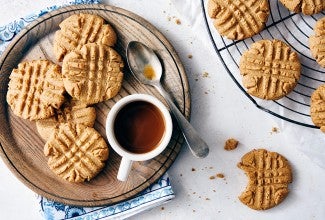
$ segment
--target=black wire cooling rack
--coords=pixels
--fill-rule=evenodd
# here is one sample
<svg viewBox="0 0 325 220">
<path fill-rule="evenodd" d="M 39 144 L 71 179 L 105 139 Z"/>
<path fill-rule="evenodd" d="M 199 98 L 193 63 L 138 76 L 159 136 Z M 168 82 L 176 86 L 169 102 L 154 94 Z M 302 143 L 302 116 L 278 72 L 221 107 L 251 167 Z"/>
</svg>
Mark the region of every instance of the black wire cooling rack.
<svg viewBox="0 0 325 220">
<path fill-rule="evenodd" d="M 314 34 L 313 29 L 316 21 L 325 15 L 324 11 L 316 15 L 308 16 L 301 14 L 293 13 L 289 11 L 277 0 L 270 0 L 270 15 L 268 21 L 264 30 L 251 38 L 237 41 L 229 40 L 220 36 L 214 27 L 212 19 L 209 18 L 206 7 L 207 5 L 207 0 L 201 0 L 203 14 L 208 33 L 211 39 L 214 48 L 225 68 L 235 83 L 254 105 L 260 109 L 275 116 L 290 122 L 307 127 L 316 128 L 313 124 L 310 117 L 310 98 L 313 91 L 320 85 L 325 83 L 325 69 L 319 66 L 310 53 L 308 39 L 310 35 Z M 294 50 L 298 53 L 302 66 L 301 76 L 298 84 L 292 92 L 279 100 L 273 101 L 262 100 L 249 95 L 243 86 L 241 76 L 239 70 L 239 63 L 241 55 L 249 48 L 251 44 L 262 39 L 278 39 L 284 41 Z"/>
</svg>

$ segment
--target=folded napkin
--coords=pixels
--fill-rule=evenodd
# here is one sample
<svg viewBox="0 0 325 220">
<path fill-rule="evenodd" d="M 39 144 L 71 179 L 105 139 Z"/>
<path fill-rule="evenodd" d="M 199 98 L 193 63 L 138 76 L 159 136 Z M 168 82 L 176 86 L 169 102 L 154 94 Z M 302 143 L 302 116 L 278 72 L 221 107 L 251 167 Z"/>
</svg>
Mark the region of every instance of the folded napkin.
<svg viewBox="0 0 325 220">
<path fill-rule="evenodd" d="M 310 128 L 303 126 L 294 124 L 278 118 L 274 116 L 273 118 L 278 125 L 282 132 L 286 133 L 285 137 L 292 146 L 295 146 L 315 163 L 325 169 L 325 136 L 318 129 Z M 212 42 L 208 33 L 204 18 L 203 9 L 203 5 L 207 14 L 207 6 L 208 0 L 187 0 L 185 5 L 183 1 L 177 0 L 172 0 L 183 21 L 192 27 L 193 33 L 201 33 L 196 35 L 209 50 L 215 53 Z M 309 106 L 309 100 L 302 95 L 295 95 L 292 93 L 290 97 L 294 97 L 295 100 L 303 104 L 295 105 L 291 100 L 279 99 L 280 106 L 272 102 L 259 99 L 255 99 L 256 103 L 263 107 L 272 111 L 286 118 L 299 120 L 299 122 L 311 124 L 311 118 L 302 116 L 302 114 L 297 114 L 294 110 L 308 114 L 304 106 Z M 317 19 L 324 15 L 321 13 L 317 15 L 310 16 L 299 14 L 295 15 L 291 14 L 292 22 L 287 22 L 284 27 L 297 32 L 299 39 L 297 40 L 286 32 L 289 32 L 284 28 L 282 35 L 277 32 L 277 29 L 271 29 L 273 35 L 267 34 L 270 32 L 264 31 L 261 36 L 268 38 L 277 38 L 283 41 L 290 40 L 293 42 L 301 40 L 306 41 L 309 39 L 301 37 L 298 33 L 311 34 L 311 28 L 307 26 L 316 22 Z M 248 39 L 239 44 L 235 47 L 230 48 L 228 53 L 226 49 L 221 52 L 228 68 L 233 74 L 237 81 L 241 83 L 241 78 L 237 64 L 233 61 L 238 61 L 238 51 L 246 50 L 246 47 L 250 45 L 255 41 L 259 39 L 259 35 L 255 35 L 254 40 Z M 267 26 L 274 22 L 280 24 L 281 17 L 279 12 L 284 14 L 289 12 L 281 4 L 276 1 L 270 1 L 270 6 L 273 12 L 268 21 Z M 213 26 L 212 20 L 208 18 L 209 25 L 212 30 L 212 35 L 217 48 L 223 48 L 225 44 L 232 45 L 232 41 L 220 36 Z M 298 47 L 301 54 L 311 55 L 308 47 Z M 309 66 L 315 65 L 313 59 L 306 59 L 302 56 L 300 56 L 305 63 L 309 62 Z M 293 111 L 288 110 L 280 105 L 287 106 L 293 109 Z M 227 74 L 225 68 L 223 73 Z M 308 20 L 309 25 L 305 25 Z M 308 42 L 303 42 L 307 46 Z M 320 67 L 316 66 L 315 69 Z M 289 39 L 284 39 L 286 37 Z"/>
<path fill-rule="evenodd" d="M 67 219 L 85 219 L 89 220 L 96 219 L 123 219 L 134 215 L 145 210 L 153 208 L 169 201 L 175 197 L 174 193 L 171 186 L 167 172 L 157 182 L 133 198 L 129 200 L 111 206 L 91 207 L 82 207 L 70 206 L 49 200 L 41 196 L 37 196 L 40 206 L 40 212 L 46 220 Z M 63 6 L 78 4 L 92 4 L 99 3 L 99 0 L 77 0 L 71 1 L 62 1 L 62 4 L 49 7 L 38 12 L 12 22 L 4 26 L 0 26 L 0 56 L 17 33 L 18 33 L 27 25 L 34 20 L 46 13 L 57 9 Z"/>
<path fill-rule="evenodd" d="M 174 193 L 170 184 L 169 178 L 166 172 L 159 180 L 159 181 L 148 188 L 139 194 L 135 198 L 113 205 L 109 206 L 95 207 L 83 207 L 69 206 L 52 201 L 40 196 L 38 197 L 41 209 L 41 212 L 46 220 L 63 219 L 67 219 L 80 220 L 85 219 L 89 220 L 104 219 L 123 219 L 132 216 L 145 210 L 147 210 L 163 204 L 169 201 L 175 197 Z"/>
</svg>

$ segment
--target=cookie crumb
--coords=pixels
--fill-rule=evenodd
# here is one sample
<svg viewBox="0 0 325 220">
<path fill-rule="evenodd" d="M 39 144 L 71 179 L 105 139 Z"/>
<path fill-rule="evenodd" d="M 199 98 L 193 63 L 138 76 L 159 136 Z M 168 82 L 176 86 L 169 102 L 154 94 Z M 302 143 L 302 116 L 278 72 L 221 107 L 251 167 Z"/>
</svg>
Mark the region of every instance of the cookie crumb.
<svg viewBox="0 0 325 220">
<path fill-rule="evenodd" d="M 208 92 L 206 91 L 203 93 L 208 94 Z"/>
<path fill-rule="evenodd" d="M 161 206 L 161 210 L 164 210 L 166 208 L 162 207 Z"/>
<path fill-rule="evenodd" d="M 209 75 L 209 73 L 207 72 L 205 72 L 201 75 L 205 78 L 207 78 Z"/>
<path fill-rule="evenodd" d="M 181 24 L 181 20 L 180 19 L 176 19 L 175 22 L 178 26 L 179 25 Z"/>
<path fill-rule="evenodd" d="M 194 168 L 192 168 L 191 171 L 193 171 L 193 172 L 197 170 Z"/>
<path fill-rule="evenodd" d="M 191 55 L 190 53 L 188 56 L 189 59 L 192 59 L 193 57 L 192 53 Z"/>
<path fill-rule="evenodd" d="M 218 173 L 217 172 L 216 177 L 220 178 L 224 178 L 225 177 L 223 173 Z"/>
<path fill-rule="evenodd" d="M 213 190 L 213 192 L 216 192 L 216 190 Z"/>
<path fill-rule="evenodd" d="M 206 198 L 205 200 L 210 200 L 210 198 Z"/>
<path fill-rule="evenodd" d="M 195 81 L 198 81 L 200 79 L 196 78 Z"/>
<path fill-rule="evenodd" d="M 212 165 L 210 168 L 209 166 L 209 169 L 213 169 Z"/>
<path fill-rule="evenodd" d="M 233 138 L 228 139 L 225 143 L 224 148 L 224 149 L 228 151 L 236 149 L 238 145 L 239 141 Z"/>
<path fill-rule="evenodd" d="M 277 127 L 273 127 L 272 129 L 272 133 L 277 133 L 278 132 L 278 128 Z"/>
<path fill-rule="evenodd" d="M 210 176 L 209 178 L 210 180 L 215 179 L 215 176 Z"/>
</svg>

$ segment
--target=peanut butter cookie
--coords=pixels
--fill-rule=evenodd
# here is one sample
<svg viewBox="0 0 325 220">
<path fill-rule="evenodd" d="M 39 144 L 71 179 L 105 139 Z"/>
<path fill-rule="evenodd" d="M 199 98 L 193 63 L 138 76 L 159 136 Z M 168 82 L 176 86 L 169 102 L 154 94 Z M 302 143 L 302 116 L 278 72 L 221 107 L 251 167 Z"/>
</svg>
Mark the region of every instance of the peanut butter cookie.
<svg viewBox="0 0 325 220">
<path fill-rule="evenodd" d="M 317 21 L 315 26 L 314 29 L 315 35 L 310 36 L 309 41 L 310 48 L 312 55 L 321 66 L 325 68 L 325 49 L 324 51 L 325 45 L 325 17 L 323 17 L 323 18 Z"/>
<path fill-rule="evenodd" d="M 94 129 L 81 124 L 67 123 L 60 125 L 59 129 L 56 129 L 54 134 L 50 138 L 45 145 L 44 150 L 44 154 L 48 157 L 48 165 L 53 172 L 62 178 L 71 182 L 82 182 L 91 180 L 94 177 L 102 170 L 109 155 L 109 150 L 106 143 L 101 135 Z"/>
<path fill-rule="evenodd" d="M 7 101 L 14 114 L 24 119 L 37 120 L 51 117 L 55 112 L 54 110 L 59 108 L 63 103 L 65 90 L 61 75 L 61 67 L 46 60 L 35 60 L 33 61 L 23 62 L 17 65 L 19 67 L 13 70 L 10 76 L 9 86 L 7 94 Z"/>
<path fill-rule="evenodd" d="M 117 37 L 115 32 L 112 27 L 108 24 L 103 24 L 105 23 L 104 19 L 96 15 L 90 14 L 76 14 L 67 18 L 59 24 L 60 30 L 55 33 L 54 42 L 54 52 L 56 56 L 57 60 L 62 61 L 65 55 L 71 51 L 77 48 L 81 48 L 85 44 L 89 43 L 93 43 L 102 44 L 108 46 L 112 46 L 116 43 Z"/>
<path fill-rule="evenodd" d="M 269 5 L 267 0 L 240 0 L 236 1 L 230 0 L 208 0 L 208 13 L 210 17 L 214 20 L 214 25 L 217 30 L 219 34 L 233 40 L 239 40 L 251 37 L 260 32 L 264 28 L 268 18 L 269 14 Z"/>
<path fill-rule="evenodd" d="M 263 210 L 271 208 L 277 205 L 283 201 L 286 197 L 289 192 L 288 184 L 292 182 L 292 173 L 291 168 L 286 158 L 279 154 L 275 152 L 270 152 L 266 150 L 262 149 L 253 150 L 244 155 L 241 159 L 241 162 L 237 164 L 240 169 L 244 170 L 249 179 L 249 181 L 245 191 L 239 196 L 240 201 L 249 207 L 256 210 Z"/>
<path fill-rule="evenodd" d="M 283 5 L 291 11 L 298 13 L 302 12 L 304 14 L 309 15 L 316 14 L 322 11 L 323 10 L 325 10 L 325 1 L 323 0 L 280 0 Z"/>
<path fill-rule="evenodd" d="M 313 123 L 320 128 L 322 132 L 325 132 L 325 113 L 324 115 L 325 109 L 325 85 L 321 85 L 314 91 L 311 97 L 310 112 Z"/>
<path fill-rule="evenodd" d="M 243 76 L 243 85 L 247 88 L 247 92 L 251 95 L 262 99 L 271 100 L 276 100 L 281 98 L 291 92 L 297 84 L 300 77 L 301 65 L 296 52 L 291 50 L 291 48 L 283 42 L 275 39 L 276 40 L 261 40 L 256 42 L 251 45 L 250 49 L 243 53 L 241 58 L 239 67 L 241 75 Z"/>
<path fill-rule="evenodd" d="M 38 131 L 40 135 L 44 140 L 48 140 L 50 137 L 59 126 L 64 123 L 72 122 L 76 124 L 82 124 L 88 127 L 93 127 L 96 119 L 96 111 L 94 107 L 87 107 L 87 105 L 79 101 L 72 100 L 70 99 L 62 105 L 60 109 L 56 110 L 55 115 L 49 118 L 36 121 L 36 126 Z"/>
<path fill-rule="evenodd" d="M 99 45 L 92 43 L 83 46 L 79 49 L 73 51 L 66 55 L 63 61 L 62 71 L 64 86 L 69 94 L 76 99 L 88 104 L 92 104 L 107 100 L 115 96 L 121 88 L 123 76 L 122 69 L 124 65 L 120 55 L 113 49 L 104 45 Z"/>
</svg>

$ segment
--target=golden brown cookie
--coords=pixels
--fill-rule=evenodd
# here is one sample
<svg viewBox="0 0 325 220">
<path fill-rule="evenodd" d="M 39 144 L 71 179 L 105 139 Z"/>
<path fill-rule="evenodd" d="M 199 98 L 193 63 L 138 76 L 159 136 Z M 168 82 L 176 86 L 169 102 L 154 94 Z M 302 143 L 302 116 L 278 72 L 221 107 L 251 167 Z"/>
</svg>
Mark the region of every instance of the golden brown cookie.
<svg viewBox="0 0 325 220">
<path fill-rule="evenodd" d="M 281 98 L 291 92 L 297 84 L 300 77 L 301 65 L 297 53 L 291 50 L 291 48 L 283 42 L 279 40 L 261 40 L 252 44 L 249 50 L 244 52 L 240 60 L 240 66 L 239 64 L 240 73 L 243 77 L 243 84 L 249 94 L 262 99 L 271 100 L 276 100 Z"/>
<path fill-rule="evenodd" d="M 314 124 L 320 128 L 322 132 L 325 132 L 325 85 L 321 85 L 314 91 L 311 97 L 310 110 L 311 118 Z"/>
<path fill-rule="evenodd" d="M 36 126 L 38 131 L 40 135 L 44 140 L 48 140 L 53 132 L 61 125 L 59 124 L 65 123 L 72 122 L 76 124 L 82 124 L 88 127 L 93 127 L 96 119 L 96 111 L 94 107 L 87 107 L 87 105 L 78 101 L 73 100 L 69 100 L 62 105 L 60 109 L 56 110 L 55 115 L 49 118 L 36 121 Z"/>
<path fill-rule="evenodd" d="M 107 100 L 115 96 L 121 88 L 123 76 L 122 69 L 124 64 L 119 54 L 111 48 L 104 45 L 98 45 L 93 43 L 84 45 L 81 49 L 77 49 L 66 55 L 63 61 L 62 72 L 64 86 L 69 94 L 76 99 L 88 104 L 92 104 Z"/>
<path fill-rule="evenodd" d="M 105 161 L 108 159 L 109 151 L 106 143 L 101 135 L 94 129 L 81 124 L 67 123 L 61 125 L 50 138 L 45 145 L 44 150 L 44 154 L 48 157 L 48 165 L 53 172 L 62 178 L 71 182 L 82 182 L 86 180 L 90 180 L 98 174 L 102 170 L 105 165 Z"/>
<path fill-rule="evenodd" d="M 325 68 L 325 49 L 324 51 L 325 45 L 325 17 L 323 17 L 323 18 L 317 21 L 315 26 L 314 29 L 315 35 L 310 36 L 309 38 L 309 42 L 310 48 L 312 55 L 321 66 Z"/>
<path fill-rule="evenodd" d="M 325 10 L 325 1 L 323 0 L 280 0 L 283 5 L 291 11 L 298 13 L 302 12 L 304 14 L 309 15 L 316 14 L 322 11 L 323 10 Z"/>
<path fill-rule="evenodd" d="M 61 75 L 61 70 L 59 66 L 46 60 L 35 60 L 18 64 L 18 68 L 13 70 L 10 76 L 9 86 L 7 94 L 7 101 L 14 114 L 22 118 L 33 120 L 42 119 L 50 117 L 55 113 L 54 109 L 58 109 L 64 101 L 64 96 L 65 90 Z"/>
<path fill-rule="evenodd" d="M 67 18 L 59 24 L 60 30 L 55 33 L 54 42 L 54 52 L 56 56 L 57 60 L 62 61 L 65 55 L 74 49 L 79 48 L 88 43 L 93 43 L 102 44 L 108 46 L 113 46 L 116 42 L 116 34 L 112 27 L 108 24 L 103 24 L 105 23 L 104 19 L 96 15 L 90 14 L 76 14 Z"/>
<path fill-rule="evenodd" d="M 290 165 L 285 157 L 275 152 L 270 152 L 266 150 L 262 149 L 253 150 L 244 155 L 241 159 L 241 162 L 237 164 L 240 169 L 244 170 L 249 179 L 248 185 L 243 193 L 239 197 L 240 201 L 249 207 L 256 210 L 263 210 L 271 208 L 277 205 L 283 201 L 289 192 L 288 184 L 292 182 L 292 173 Z"/>
<path fill-rule="evenodd" d="M 268 18 L 270 12 L 269 9 L 269 5 L 267 0 L 240 0 L 236 1 L 230 0 L 208 0 L 208 13 L 210 17 L 214 20 L 214 25 L 217 30 L 219 34 L 233 40 L 239 40 L 251 37 L 260 32 L 264 28 Z"/>
</svg>

